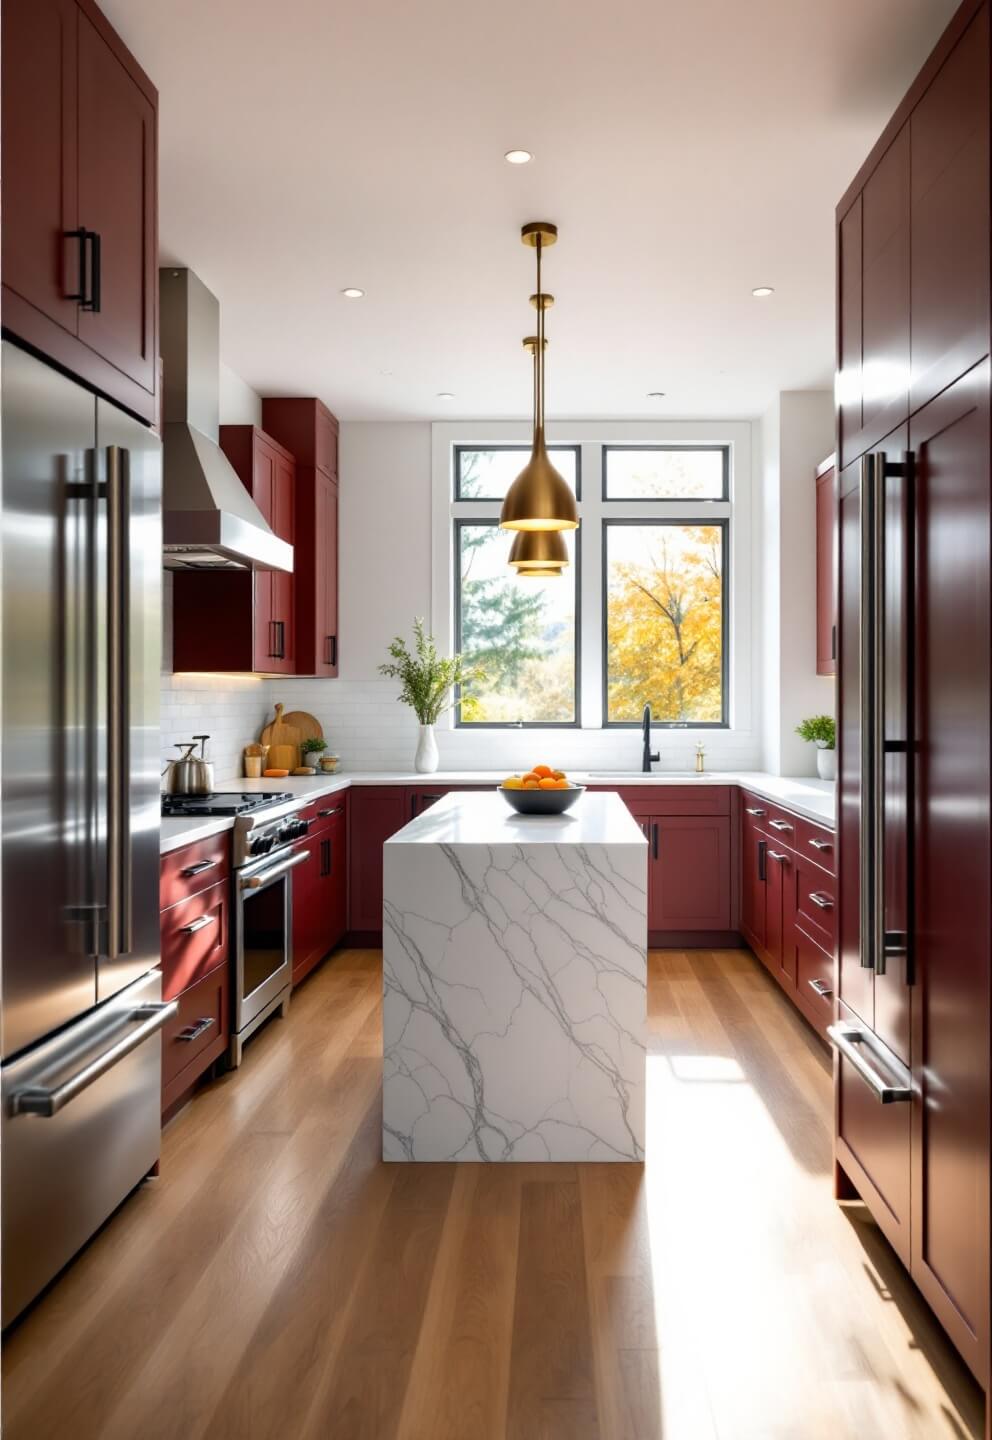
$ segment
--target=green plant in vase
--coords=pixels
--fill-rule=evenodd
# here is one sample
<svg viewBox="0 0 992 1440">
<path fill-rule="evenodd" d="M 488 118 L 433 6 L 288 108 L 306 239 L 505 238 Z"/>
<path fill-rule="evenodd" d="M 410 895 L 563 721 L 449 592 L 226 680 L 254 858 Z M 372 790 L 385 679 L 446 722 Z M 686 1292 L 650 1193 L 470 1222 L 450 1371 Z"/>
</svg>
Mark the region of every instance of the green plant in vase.
<svg viewBox="0 0 992 1440">
<path fill-rule="evenodd" d="M 821 779 L 836 780 L 836 725 L 834 717 L 825 714 L 806 718 L 796 728 L 796 733 L 804 740 L 815 745 L 816 749 L 817 770 Z"/>
<path fill-rule="evenodd" d="M 414 645 L 412 653 L 403 637 L 397 636 L 387 649 L 392 660 L 379 666 L 380 674 L 401 681 L 400 701 L 410 706 L 417 716 L 420 728 L 415 766 L 419 773 L 431 773 L 437 769 L 439 761 L 434 728 L 439 716 L 454 704 L 456 689 L 468 683 L 480 683 L 486 676 L 479 666 L 472 666 L 461 653 L 450 657 L 439 656 L 434 638 L 425 633 L 424 619 L 416 618 L 413 625 Z"/>
</svg>

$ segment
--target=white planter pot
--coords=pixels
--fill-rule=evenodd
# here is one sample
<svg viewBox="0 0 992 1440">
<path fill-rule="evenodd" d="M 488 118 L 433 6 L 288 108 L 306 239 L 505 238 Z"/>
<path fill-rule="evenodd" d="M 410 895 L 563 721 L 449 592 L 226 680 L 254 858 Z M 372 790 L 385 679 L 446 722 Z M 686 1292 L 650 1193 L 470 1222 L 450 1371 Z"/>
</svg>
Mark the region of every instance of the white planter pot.
<svg viewBox="0 0 992 1440">
<path fill-rule="evenodd" d="M 433 773 L 438 769 L 439 761 L 439 755 L 433 725 L 420 725 L 419 730 L 419 735 L 415 761 L 415 768 L 418 773 Z"/>
<path fill-rule="evenodd" d="M 816 754 L 818 776 L 822 779 L 832 781 L 836 780 L 837 771 L 836 764 L 836 749 L 818 748 Z"/>
</svg>

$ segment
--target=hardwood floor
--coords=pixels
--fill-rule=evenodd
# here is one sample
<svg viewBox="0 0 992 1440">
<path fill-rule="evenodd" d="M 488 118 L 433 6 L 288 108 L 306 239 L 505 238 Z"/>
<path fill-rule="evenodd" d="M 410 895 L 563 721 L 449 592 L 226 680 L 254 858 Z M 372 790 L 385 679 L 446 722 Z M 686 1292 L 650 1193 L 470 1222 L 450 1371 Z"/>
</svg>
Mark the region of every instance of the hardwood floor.
<svg viewBox="0 0 992 1440">
<path fill-rule="evenodd" d="M 961 1440 L 982 1435 L 982 1397 L 863 1208 L 836 1206 L 831 1193 L 831 1081 L 827 1053 L 748 952 L 651 952 L 647 1165 L 384 1166 L 380 1160 L 379 952 L 343 951 L 297 993 L 289 1021 L 270 1024 L 247 1049 L 243 1068 L 202 1091 L 165 1131 L 161 1175 L 141 1188 L 5 1342 L 3 1403 L 5 1440 L 503 1440 Z"/>
</svg>

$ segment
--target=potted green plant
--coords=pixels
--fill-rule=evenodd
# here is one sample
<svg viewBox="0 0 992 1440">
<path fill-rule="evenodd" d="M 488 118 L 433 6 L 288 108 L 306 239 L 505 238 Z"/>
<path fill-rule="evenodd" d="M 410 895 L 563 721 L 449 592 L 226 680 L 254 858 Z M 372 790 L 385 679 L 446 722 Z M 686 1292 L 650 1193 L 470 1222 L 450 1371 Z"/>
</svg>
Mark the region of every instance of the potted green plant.
<svg viewBox="0 0 992 1440">
<path fill-rule="evenodd" d="M 420 728 L 414 768 L 420 773 L 431 773 L 438 768 L 439 758 L 434 730 L 438 717 L 454 703 L 454 689 L 468 682 L 481 681 L 485 676 L 480 667 L 471 667 L 461 654 L 448 657 L 439 656 L 433 637 L 426 634 L 422 617 L 414 620 L 414 649 L 412 654 L 402 637 L 397 636 L 387 649 L 392 660 L 379 666 L 380 674 L 401 681 L 400 700 L 415 710 Z"/>
<path fill-rule="evenodd" d="M 327 747 L 327 741 L 321 737 L 309 737 L 301 743 L 302 765 L 318 769 L 323 752 Z"/>
<path fill-rule="evenodd" d="M 796 733 L 804 740 L 816 746 L 817 771 L 822 780 L 836 780 L 836 727 L 834 717 L 827 715 L 817 715 L 803 720 L 796 728 Z"/>
</svg>

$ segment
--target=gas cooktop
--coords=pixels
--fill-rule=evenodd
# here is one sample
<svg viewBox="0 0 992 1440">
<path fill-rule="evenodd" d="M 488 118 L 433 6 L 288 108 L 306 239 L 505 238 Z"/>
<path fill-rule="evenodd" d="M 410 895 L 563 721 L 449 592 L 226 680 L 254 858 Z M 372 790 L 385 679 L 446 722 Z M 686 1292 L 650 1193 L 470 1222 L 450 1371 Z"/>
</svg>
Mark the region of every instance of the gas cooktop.
<svg viewBox="0 0 992 1440">
<path fill-rule="evenodd" d="M 234 816 L 282 804 L 293 799 L 291 792 L 257 793 L 216 793 L 204 795 L 162 795 L 162 813 L 163 817 L 190 816 Z"/>
</svg>

